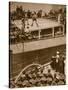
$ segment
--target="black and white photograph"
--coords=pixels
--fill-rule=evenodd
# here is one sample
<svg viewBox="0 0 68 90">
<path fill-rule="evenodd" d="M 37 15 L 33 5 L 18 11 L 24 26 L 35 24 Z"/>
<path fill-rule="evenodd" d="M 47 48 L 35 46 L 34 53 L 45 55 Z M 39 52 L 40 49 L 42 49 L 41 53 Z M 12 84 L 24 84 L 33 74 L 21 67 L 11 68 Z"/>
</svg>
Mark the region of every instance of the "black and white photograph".
<svg viewBox="0 0 68 90">
<path fill-rule="evenodd" d="M 65 70 L 66 62 L 66 5 L 60 4 L 54 4 L 42 3 L 18 2 L 10 1 L 9 4 L 9 88 L 17 88 L 34 87 L 53 86 L 66 85 L 66 68 Z"/>
</svg>

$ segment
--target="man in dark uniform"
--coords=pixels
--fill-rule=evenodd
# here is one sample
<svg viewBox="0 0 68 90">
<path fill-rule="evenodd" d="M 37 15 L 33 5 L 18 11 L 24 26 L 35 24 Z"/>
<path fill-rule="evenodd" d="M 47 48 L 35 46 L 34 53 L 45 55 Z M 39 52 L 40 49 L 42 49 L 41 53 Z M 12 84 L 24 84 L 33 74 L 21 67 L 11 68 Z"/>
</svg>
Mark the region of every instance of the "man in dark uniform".
<svg viewBox="0 0 68 90">
<path fill-rule="evenodd" d="M 64 74 L 64 58 L 65 57 L 61 56 L 60 60 L 59 63 L 60 61 L 59 65 L 60 69 L 59 72 Z"/>
<path fill-rule="evenodd" d="M 53 55 L 51 59 L 52 61 L 51 66 L 54 70 L 55 69 L 56 63 L 56 57 L 54 56 Z"/>
<path fill-rule="evenodd" d="M 57 50 L 56 55 L 56 63 L 55 68 L 56 66 L 56 72 L 58 72 L 60 68 L 59 66 L 60 62 L 59 60 L 60 60 L 59 50 L 58 52 Z"/>
</svg>

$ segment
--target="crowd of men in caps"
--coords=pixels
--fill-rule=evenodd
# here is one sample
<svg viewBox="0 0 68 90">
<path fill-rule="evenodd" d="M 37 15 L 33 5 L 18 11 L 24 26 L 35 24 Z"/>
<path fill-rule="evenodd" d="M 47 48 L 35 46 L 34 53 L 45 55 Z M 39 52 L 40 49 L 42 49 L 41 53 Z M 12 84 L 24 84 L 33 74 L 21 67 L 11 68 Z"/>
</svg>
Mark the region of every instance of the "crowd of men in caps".
<svg viewBox="0 0 68 90">
<path fill-rule="evenodd" d="M 29 23 L 29 19 L 32 19 L 32 23 L 31 26 L 35 25 L 34 24 L 34 22 L 37 26 L 38 28 L 39 26 L 37 20 L 38 18 L 42 18 L 47 19 L 45 18 L 50 19 L 57 21 L 59 23 L 64 24 L 65 27 L 66 25 L 66 9 L 63 10 L 62 8 L 58 10 L 53 10 L 52 8 L 48 14 L 47 13 L 43 13 L 43 10 L 39 10 L 36 12 L 37 11 L 33 11 L 27 10 L 28 11 L 23 10 L 22 6 L 18 7 L 17 7 L 15 11 L 11 12 L 10 11 L 10 40 L 11 44 L 13 41 L 14 43 L 17 42 L 23 41 L 31 39 L 32 40 L 37 38 L 34 38 L 30 32 L 29 31 L 29 25 L 30 27 Z M 14 20 L 21 20 L 22 24 L 22 29 L 21 30 L 11 22 L 14 22 Z M 25 32 L 25 25 L 26 27 L 25 22 L 27 22 L 27 28 Z M 15 38 L 11 38 L 12 36 Z"/>
<path fill-rule="evenodd" d="M 56 54 L 57 55 L 52 56 L 50 64 L 46 66 L 47 65 L 43 65 L 39 66 L 41 65 L 35 66 L 33 65 L 22 72 L 22 73 L 19 77 L 17 81 L 14 81 L 17 79 L 15 78 L 10 81 L 10 86 L 11 88 L 18 87 L 18 88 L 21 87 L 35 87 L 36 85 L 36 87 L 40 86 L 44 86 L 59 85 L 65 85 L 66 81 L 65 80 L 66 76 L 65 75 L 65 52 L 66 51 L 62 52 L 57 51 Z"/>
</svg>

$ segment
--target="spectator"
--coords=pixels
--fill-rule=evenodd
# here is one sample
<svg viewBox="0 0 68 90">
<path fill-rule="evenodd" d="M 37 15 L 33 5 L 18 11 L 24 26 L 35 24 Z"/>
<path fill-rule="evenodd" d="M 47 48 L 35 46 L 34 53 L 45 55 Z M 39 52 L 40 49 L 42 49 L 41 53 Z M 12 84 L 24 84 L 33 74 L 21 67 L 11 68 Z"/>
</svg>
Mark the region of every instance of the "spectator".
<svg viewBox="0 0 68 90">
<path fill-rule="evenodd" d="M 58 15 L 58 23 L 62 23 L 63 19 L 62 14 L 63 16 L 62 11 L 62 9 L 60 9 Z"/>
<path fill-rule="evenodd" d="M 25 12 L 25 16 L 24 19 L 27 24 L 28 25 L 29 25 L 28 18 L 27 12 Z"/>
<path fill-rule="evenodd" d="M 60 69 L 59 68 L 60 73 L 64 73 L 64 61 L 62 56 L 60 60 L 59 63 L 60 61 L 59 65 Z"/>
<path fill-rule="evenodd" d="M 59 62 L 60 56 L 59 55 L 59 51 L 57 51 L 56 54 L 56 70 L 57 72 L 60 68 L 59 67 Z"/>
<path fill-rule="evenodd" d="M 34 21 L 38 27 L 37 19 L 37 15 L 35 11 L 32 15 L 32 25 L 30 26 L 33 26 Z"/>
<path fill-rule="evenodd" d="M 48 71 L 47 76 L 53 79 L 53 77 L 51 73 L 51 70 L 49 68 Z"/>
<path fill-rule="evenodd" d="M 53 55 L 51 59 L 52 61 L 51 65 L 53 69 L 55 69 L 56 63 L 56 57 L 54 56 Z"/>
<path fill-rule="evenodd" d="M 27 12 L 28 19 L 29 18 L 31 18 L 31 13 L 29 9 Z"/>
</svg>

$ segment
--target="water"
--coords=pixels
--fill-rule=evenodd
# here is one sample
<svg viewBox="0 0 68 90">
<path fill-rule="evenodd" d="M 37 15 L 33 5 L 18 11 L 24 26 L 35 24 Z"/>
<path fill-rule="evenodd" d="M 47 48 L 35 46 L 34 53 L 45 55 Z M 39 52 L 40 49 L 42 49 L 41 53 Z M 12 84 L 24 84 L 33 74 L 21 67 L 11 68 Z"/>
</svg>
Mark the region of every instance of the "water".
<svg viewBox="0 0 68 90">
<path fill-rule="evenodd" d="M 10 67 L 10 77 L 13 77 L 19 74 L 22 69 L 26 66 L 33 63 L 33 62 L 37 63 L 44 64 L 51 61 L 52 54 L 53 55 L 55 55 L 57 50 L 58 51 L 61 53 L 65 52 L 66 45 L 60 45 L 62 46 L 58 46 L 44 49 L 40 50 L 37 50 L 29 52 L 16 54 L 10 55 L 10 64 L 11 62 Z"/>
</svg>

